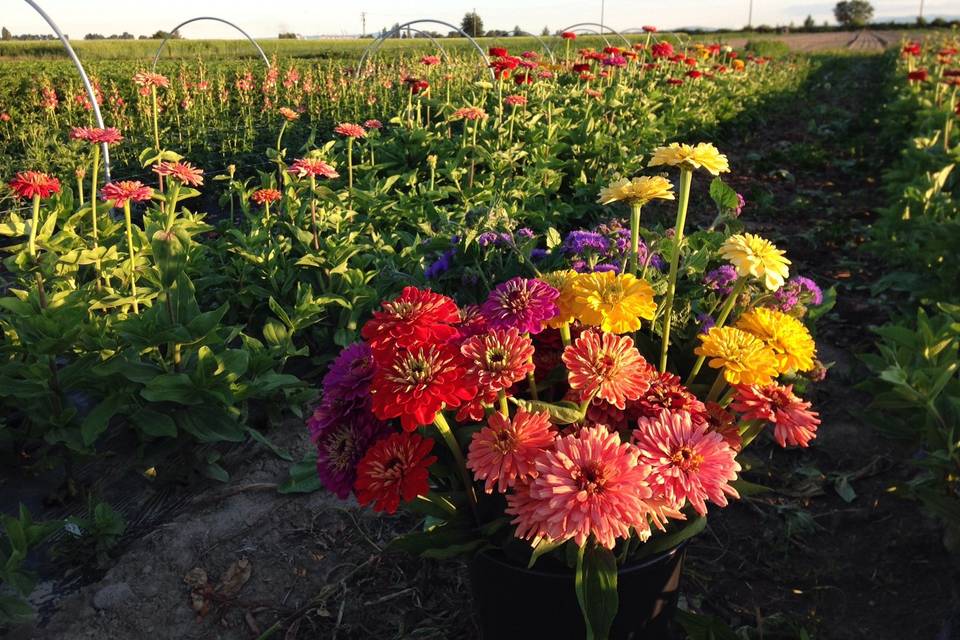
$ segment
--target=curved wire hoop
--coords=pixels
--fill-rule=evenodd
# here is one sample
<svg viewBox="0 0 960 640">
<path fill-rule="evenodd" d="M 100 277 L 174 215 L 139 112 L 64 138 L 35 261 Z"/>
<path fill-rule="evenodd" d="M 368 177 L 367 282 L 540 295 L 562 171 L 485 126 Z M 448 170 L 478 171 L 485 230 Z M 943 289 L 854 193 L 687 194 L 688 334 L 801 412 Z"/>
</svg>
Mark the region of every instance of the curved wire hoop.
<svg viewBox="0 0 960 640">
<path fill-rule="evenodd" d="M 374 56 L 386 40 L 400 32 L 404 29 L 413 25 L 425 23 L 438 24 L 444 26 L 457 32 L 463 37 L 467 38 L 481 57 L 491 76 L 491 79 L 496 80 L 495 72 L 489 68 L 489 60 L 482 47 L 478 44 L 476 40 L 460 28 L 450 23 L 438 20 L 430 19 L 418 19 L 399 25 L 388 32 L 375 39 L 363 52 L 357 65 L 358 73 L 362 73 L 365 62 L 370 58 Z"/>
<path fill-rule="evenodd" d="M 213 21 L 228 25 L 243 35 L 256 49 L 268 69 L 271 67 L 271 63 L 263 50 L 257 42 L 245 31 L 235 24 L 222 18 L 207 16 L 200 16 L 182 22 L 168 32 L 168 34 L 162 41 L 158 48 L 154 57 L 151 69 L 155 71 L 157 65 L 162 51 L 167 43 L 180 28 L 197 21 Z"/>
<path fill-rule="evenodd" d="M 438 48 L 444 60 L 449 63 L 449 56 L 439 41 L 427 32 L 426 32 L 414 27 L 407 27 L 408 30 L 430 40 L 432 44 Z"/>
<path fill-rule="evenodd" d="M 561 33 L 583 27 L 597 27 L 601 30 L 597 35 L 603 37 L 604 31 L 612 33 L 621 39 L 629 48 L 633 44 L 619 32 L 603 24 L 599 23 L 584 22 L 571 25 L 559 31 Z"/>
<path fill-rule="evenodd" d="M 94 91 L 87 75 L 78 57 L 65 36 L 49 15 L 33 0 L 25 0 L 48 24 L 58 37 L 69 55 L 81 78 L 91 104 L 96 121 L 99 128 L 105 128 L 105 126 Z M 102 143 L 102 155 L 104 162 L 106 182 L 111 182 L 111 165 L 108 144 Z M 97 194 L 93 194 L 94 199 Z"/>
<path fill-rule="evenodd" d="M 556 63 L 555 57 L 551 49 L 543 39 L 539 36 L 535 34 L 528 32 L 524 31 L 520 31 L 519 34 L 525 36 L 533 37 L 537 40 L 541 47 L 547 54 L 550 58 L 552 64 Z"/>
</svg>

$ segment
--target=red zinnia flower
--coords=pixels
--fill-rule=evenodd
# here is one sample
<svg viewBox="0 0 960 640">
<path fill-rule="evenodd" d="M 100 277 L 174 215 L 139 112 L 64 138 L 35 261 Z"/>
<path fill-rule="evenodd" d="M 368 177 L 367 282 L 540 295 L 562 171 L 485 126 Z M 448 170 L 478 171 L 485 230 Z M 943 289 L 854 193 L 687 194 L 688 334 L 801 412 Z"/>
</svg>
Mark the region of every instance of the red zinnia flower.
<svg viewBox="0 0 960 640">
<path fill-rule="evenodd" d="M 49 176 L 44 173 L 31 171 L 17 173 L 14 179 L 9 182 L 9 186 L 20 198 L 29 199 L 37 196 L 44 200 L 52 195 L 60 192 L 60 184 L 57 178 Z"/>
<path fill-rule="evenodd" d="M 696 79 L 701 78 L 703 74 L 700 71 L 696 70 L 691 70 L 686 73 L 687 77 L 694 79 Z"/>
<path fill-rule="evenodd" d="M 460 313 L 454 301 L 446 296 L 414 287 L 405 287 L 400 296 L 391 301 L 382 303 L 383 310 L 373 312 L 373 316 L 362 328 L 361 335 L 375 352 L 403 348 L 412 349 L 434 343 L 444 343 L 458 334 L 457 329 L 453 326 L 460 321 Z"/>
<path fill-rule="evenodd" d="M 144 185 L 139 181 L 121 181 L 105 184 L 101 192 L 101 197 L 103 201 L 114 201 L 114 207 L 119 208 L 123 207 L 128 202 L 142 202 L 150 199 L 153 194 L 153 188 Z"/>
<path fill-rule="evenodd" d="M 500 493 L 504 493 L 518 482 L 536 476 L 535 458 L 554 442 L 548 412 L 528 413 L 520 407 L 512 421 L 498 412 L 492 413 L 488 420 L 488 425 L 472 436 L 467 459 L 467 467 L 473 471 L 475 479 L 485 482 L 485 493 L 492 493 L 495 485 Z"/>
<path fill-rule="evenodd" d="M 642 30 L 647 33 L 652 33 L 657 32 L 657 27 L 648 25 L 642 26 Z"/>
<path fill-rule="evenodd" d="M 500 329 L 490 330 L 484 334 L 474 336 L 464 342 L 460 349 L 467 362 L 468 372 L 476 381 L 481 389 L 487 392 L 495 392 L 507 389 L 535 370 L 533 360 L 534 350 L 531 339 L 520 334 L 516 328 L 506 330 Z"/>
<path fill-rule="evenodd" d="M 704 405 L 687 388 L 682 385 L 679 377 L 668 372 L 658 373 L 651 368 L 648 389 L 641 393 L 637 401 L 629 404 L 628 409 L 633 417 L 641 417 L 656 418 L 664 409 L 673 412 L 683 410 L 695 415 L 700 415 L 706 412 Z"/>
<path fill-rule="evenodd" d="M 170 82 L 168 78 L 160 74 L 151 72 L 139 71 L 133 77 L 133 82 L 139 86 L 144 87 L 152 87 L 150 86 L 165 88 L 170 86 Z"/>
<path fill-rule="evenodd" d="M 168 176 L 180 182 L 189 186 L 199 186 L 203 184 L 203 170 L 193 166 L 188 162 L 179 161 L 174 163 L 163 161 L 154 166 L 153 171 L 159 175 L 164 176 Z"/>
<path fill-rule="evenodd" d="M 737 385 L 734 400 L 731 406 L 734 410 L 743 414 L 745 420 L 760 420 L 774 424 L 774 437 L 780 446 L 785 447 L 789 445 L 807 447 L 810 440 L 814 438 L 820 421 L 817 412 L 810 410 L 811 403 L 801 399 L 793 393 L 793 385 L 780 386 L 773 384 L 764 387 Z"/>
<path fill-rule="evenodd" d="M 321 160 L 313 158 L 296 159 L 293 164 L 288 168 L 288 172 L 301 178 L 308 176 L 320 176 L 332 179 L 339 177 L 339 173 L 331 166 L 325 162 Z"/>
<path fill-rule="evenodd" d="M 262 205 L 266 203 L 270 203 L 278 201 L 281 197 L 281 193 L 275 189 L 258 189 L 251 194 L 251 199 L 254 203 Z"/>
<path fill-rule="evenodd" d="M 677 86 L 682 85 L 684 81 L 682 79 L 676 78 L 670 78 L 666 80 L 666 83 L 670 85 Z"/>
<path fill-rule="evenodd" d="M 571 388 L 579 391 L 581 399 L 597 398 L 607 401 L 622 410 L 626 408 L 626 401 L 638 399 L 650 387 L 650 366 L 640 354 L 629 337 L 589 330 L 582 333 L 576 341 L 565 349 L 562 359 L 568 370 L 568 379 Z"/>
<path fill-rule="evenodd" d="M 651 47 L 651 53 L 654 58 L 668 58 L 674 56 L 674 50 L 671 44 L 667 42 L 658 42 Z"/>
<path fill-rule="evenodd" d="M 384 511 L 390 514 L 395 513 L 401 501 L 410 502 L 418 496 L 429 492 L 429 467 L 437 460 L 436 456 L 429 455 L 435 442 L 413 433 L 396 433 L 378 441 L 368 450 L 357 466 L 357 478 L 354 487 L 358 502 L 364 506 L 372 503 L 374 511 Z"/>
<path fill-rule="evenodd" d="M 422 57 L 420 61 L 423 65 L 427 66 L 431 66 L 439 64 L 441 60 L 438 56 L 434 55 L 427 55 Z"/>
<path fill-rule="evenodd" d="M 591 68 L 590 64 L 586 63 L 578 63 L 573 65 L 572 70 L 576 73 L 584 73 L 589 72 Z"/>
<path fill-rule="evenodd" d="M 488 52 L 490 57 L 504 57 L 508 55 L 507 49 L 499 47 L 491 47 Z"/>
<path fill-rule="evenodd" d="M 465 364 L 460 354 L 451 348 L 434 344 L 418 347 L 413 350 L 397 348 L 387 352 L 375 353 L 377 368 L 371 385 L 372 409 L 375 415 L 382 420 L 400 418 L 402 428 L 406 431 L 413 431 L 419 426 L 433 423 L 437 413 L 445 407 L 457 407 L 463 402 L 471 400 L 476 394 L 476 385 L 468 384 Z"/>
<path fill-rule="evenodd" d="M 908 80 L 912 82 L 925 82 L 928 78 L 929 75 L 927 69 L 917 69 L 919 70 L 912 71 L 907 74 Z"/>
<path fill-rule="evenodd" d="M 574 40 L 577 38 L 577 34 L 573 32 L 566 31 L 561 33 L 561 38 L 567 40 Z"/>
</svg>

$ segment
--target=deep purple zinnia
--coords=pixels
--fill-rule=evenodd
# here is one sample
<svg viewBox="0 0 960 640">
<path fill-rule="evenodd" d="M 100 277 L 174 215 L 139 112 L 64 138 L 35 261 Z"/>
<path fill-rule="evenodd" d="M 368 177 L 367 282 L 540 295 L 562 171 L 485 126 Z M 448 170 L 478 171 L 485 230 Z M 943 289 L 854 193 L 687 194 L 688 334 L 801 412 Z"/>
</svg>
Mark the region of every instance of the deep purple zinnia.
<svg viewBox="0 0 960 640">
<path fill-rule="evenodd" d="M 491 293 L 480 309 L 491 328 L 500 329 L 516 328 L 520 333 L 538 334 L 544 327 L 544 323 L 558 314 L 556 302 L 560 294 L 556 289 L 537 279 L 527 279 L 516 277 L 497 286 Z"/>
<path fill-rule="evenodd" d="M 390 430 L 386 423 L 379 421 L 368 411 L 358 411 L 328 425 L 315 440 L 317 448 L 317 473 L 322 484 L 340 499 L 346 499 L 350 494 L 356 479 L 356 470 L 359 462 L 375 442 L 388 434 Z"/>
<path fill-rule="evenodd" d="M 737 280 L 737 272 L 735 267 L 731 265 L 724 265 L 707 273 L 704 279 L 705 286 L 709 289 L 717 292 L 724 297 L 731 292 L 733 283 Z"/>
<path fill-rule="evenodd" d="M 324 397 L 337 397 L 350 400 L 362 400 L 367 398 L 374 371 L 374 361 L 370 347 L 364 342 L 358 342 L 345 347 L 331 364 L 323 379 Z"/>
</svg>

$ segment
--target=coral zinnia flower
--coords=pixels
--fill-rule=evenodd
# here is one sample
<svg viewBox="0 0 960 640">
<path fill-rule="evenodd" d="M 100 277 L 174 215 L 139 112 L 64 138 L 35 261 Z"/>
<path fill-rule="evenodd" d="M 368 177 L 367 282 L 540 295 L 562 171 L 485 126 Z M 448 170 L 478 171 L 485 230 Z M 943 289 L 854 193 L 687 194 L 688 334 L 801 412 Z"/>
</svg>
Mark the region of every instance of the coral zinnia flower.
<svg viewBox="0 0 960 640">
<path fill-rule="evenodd" d="M 522 333 L 537 334 L 544 328 L 546 322 L 556 316 L 558 309 L 556 303 L 559 294 L 557 290 L 540 280 L 516 277 L 497 286 L 490 294 L 481 307 L 481 311 L 491 328 L 515 328 Z"/>
<path fill-rule="evenodd" d="M 746 233 L 730 236 L 720 249 L 721 256 L 734 266 L 741 277 L 752 276 L 761 280 L 766 288 L 772 291 L 778 290 L 789 275 L 788 265 L 792 263 L 784 257 L 785 252 L 776 248 L 771 242 L 754 234 Z"/>
<path fill-rule="evenodd" d="M 453 326 L 460 321 L 460 313 L 454 301 L 446 296 L 414 287 L 405 287 L 398 297 L 382 304 L 382 310 L 373 312 L 373 317 L 362 327 L 361 334 L 375 352 L 400 348 L 412 349 L 428 344 L 445 342 L 457 334 L 457 329 Z"/>
<path fill-rule="evenodd" d="M 656 166 L 665 165 L 682 167 L 691 170 L 703 168 L 714 176 L 730 171 L 727 157 L 719 152 L 714 145 L 707 143 L 699 143 L 695 145 L 672 143 L 668 146 L 655 149 L 648 166 Z"/>
<path fill-rule="evenodd" d="M 290 122 L 297 120 L 301 116 L 295 111 L 287 107 L 281 107 L 277 110 L 283 118 Z"/>
<path fill-rule="evenodd" d="M 679 376 L 666 372 L 659 373 L 651 367 L 650 371 L 649 388 L 641 394 L 637 400 L 628 404 L 627 409 L 631 417 L 643 417 L 656 418 L 663 410 L 676 411 L 683 410 L 697 416 L 705 411 L 703 403 L 681 383 Z"/>
<path fill-rule="evenodd" d="M 485 119 L 489 116 L 482 108 L 474 106 L 460 107 L 452 114 L 451 119 L 455 120 L 464 119 L 473 121 Z"/>
<path fill-rule="evenodd" d="M 374 373 L 374 357 L 368 344 L 362 342 L 358 342 L 345 347 L 330 365 L 323 379 L 323 388 L 325 397 L 335 396 L 341 398 L 356 400 L 362 400 L 368 397 L 370 384 Z"/>
<path fill-rule="evenodd" d="M 789 445 L 794 446 L 807 447 L 810 440 L 814 438 L 820 421 L 817 412 L 810 410 L 811 403 L 801 399 L 794 394 L 792 385 L 780 386 L 772 384 L 764 386 L 736 386 L 733 402 L 731 406 L 734 410 L 743 414 L 745 420 L 760 420 L 774 424 L 774 437 L 780 446 L 785 447 Z"/>
<path fill-rule="evenodd" d="M 650 367 L 634 346 L 633 340 L 628 337 L 588 330 L 583 332 L 571 345 L 565 348 L 562 359 L 568 370 L 568 380 L 571 388 L 580 392 L 581 399 L 600 398 L 623 410 L 627 400 L 635 400 L 650 387 Z"/>
<path fill-rule="evenodd" d="M 124 140 L 118 129 L 112 127 L 103 129 L 90 127 L 75 127 L 70 130 L 69 138 L 72 140 L 80 140 L 96 144 L 104 143 L 109 144 L 114 144 Z"/>
<path fill-rule="evenodd" d="M 322 484 L 341 499 L 348 498 L 356 479 L 357 465 L 374 442 L 389 433 L 389 427 L 374 417 L 366 407 L 357 408 L 348 402 L 338 401 L 326 397 L 307 422 L 317 449 L 317 472 Z M 349 408 L 344 412 L 343 407 Z"/>
<path fill-rule="evenodd" d="M 138 181 L 122 181 L 105 184 L 101 192 L 101 198 L 105 201 L 114 201 L 114 207 L 121 208 L 128 202 L 141 202 L 149 200 L 153 194 L 153 188 L 144 185 Z"/>
<path fill-rule="evenodd" d="M 644 280 L 636 278 L 633 274 L 617 274 L 611 271 L 606 271 L 580 275 L 575 284 L 576 299 L 574 308 L 578 318 L 586 324 L 600 327 L 604 331 L 620 334 L 636 331 L 641 327 L 641 319 L 652 319 L 657 309 L 653 299 L 654 293 L 652 287 Z"/>
<path fill-rule="evenodd" d="M 351 138 L 360 138 L 365 137 L 366 132 L 362 126 L 351 123 L 341 123 L 334 128 L 334 132 L 340 135 Z"/>
<path fill-rule="evenodd" d="M 431 66 L 439 64 L 441 60 L 438 56 L 434 55 L 425 55 L 420 59 L 421 64 L 427 66 Z"/>
<path fill-rule="evenodd" d="M 170 83 L 168 78 L 160 74 L 151 72 L 139 71 L 133 77 L 133 82 L 140 87 L 151 87 L 149 86 L 164 88 L 169 87 Z"/>
<path fill-rule="evenodd" d="M 813 369 L 816 352 L 816 345 L 808 330 L 800 320 L 780 311 L 764 307 L 758 307 L 743 314 L 734 325 L 748 332 L 763 340 L 765 344 L 773 350 L 777 357 L 779 371 L 783 373 L 794 371 L 809 371 Z"/>
<path fill-rule="evenodd" d="M 301 178 L 308 176 L 321 176 L 331 179 L 339 177 L 339 173 L 329 164 L 319 159 L 313 158 L 296 159 L 288 169 L 288 172 Z"/>
<path fill-rule="evenodd" d="M 435 442 L 413 433 L 398 433 L 378 441 L 369 449 L 357 467 L 357 479 L 354 487 L 358 502 L 362 505 L 373 503 L 373 510 L 395 513 L 401 501 L 410 502 L 418 496 L 429 492 L 429 467 L 437 460 L 436 456 L 429 455 Z"/>
<path fill-rule="evenodd" d="M 772 349 L 766 346 L 763 341 L 753 335 L 735 327 L 713 327 L 708 332 L 697 335 L 702 344 L 695 349 L 695 354 L 708 358 L 708 363 L 712 368 L 723 369 L 723 376 L 729 384 L 768 384 L 778 373 L 776 366 L 777 359 Z"/>
<path fill-rule="evenodd" d="M 460 349 L 468 364 L 468 372 L 484 392 L 496 392 L 508 388 L 534 371 L 533 356 L 534 350 L 531 338 L 521 335 L 515 328 L 507 329 L 493 329 L 483 334 L 474 336 L 465 341 Z"/>
<path fill-rule="evenodd" d="M 491 413 L 487 426 L 472 436 L 466 466 L 473 471 L 476 480 L 485 481 L 485 492 L 491 494 L 495 485 L 501 494 L 515 486 L 518 481 L 529 479 L 536 475 L 534 460 L 541 452 L 552 444 L 555 438 L 550 426 L 548 412 L 528 413 L 520 407 L 512 421 L 498 412 Z"/>
<path fill-rule="evenodd" d="M 278 201 L 281 197 L 281 193 L 275 189 L 258 189 L 252 193 L 250 198 L 254 203 L 262 205 L 266 203 L 270 203 Z"/>
<path fill-rule="evenodd" d="M 736 453 L 717 432 L 709 431 L 706 424 L 693 422 L 689 413 L 664 411 L 655 419 L 643 418 L 638 421 L 638 427 L 632 434 L 640 454 L 639 462 L 650 466 L 651 471 L 648 480 L 655 493 L 660 493 L 679 510 L 688 501 L 701 516 L 707 515 L 706 499 L 722 507 L 728 506 L 727 495 L 739 498 L 739 493 L 728 483 L 736 479 L 740 466 L 735 459 Z"/>
<path fill-rule="evenodd" d="M 647 483 L 649 468 L 638 463 L 639 452 L 631 443 L 622 443 L 618 434 L 609 432 L 605 427 L 587 427 L 576 434 L 558 438 L 553 448 L 546 450 L 535 459 L 536 477 L 526 484 L 518 484 L 514 493 L 507 496 L 508 506 L 506 513 L 515 516 L 512 523 L 517 525 L 516 536 L 524 539 L 543 538 L 556 542 L 573 539 L 578 546 L 583 546 L 591 535 L 602 546 L 612 550 L 618 538 L 629 538 L 632 527 L 645 528 L 651 509 L 646 501 L 653 495 Z"/>
<path fill-rule="evenodd" d="M 382 122 L 376 119 L 367 119 L 362 125 L 367 129 L 377 130 L 383 128 Z"/>
<path fill-rule="evenodd" d="M 644 205 L 654 199 L 674 200 L 674 195 L 670 181 L 660 176 L 642 176 L 631 180 L 623 179 L 615 181 L 601 190 L 598 200 L 599 204 L 608 204 L 618 201 L 624 201 L 632 205 Z"/>
<path fill-rule="evenodd" d="M 550 328 L 559 328 L 563 325 L 573 321 L 575 317 L 576 301 L 576 283 L 582 275 L 571 269 L 546 273 L 541 276 L 543 281 L 557 290 L 559 295 L 556 301 L 558 312 L 556 316 L 546 323 Z"/>
<path fill-rule="evenodd" d="M 8 183 L 10 188 L 15 192 L 18 197 L 25 199 L 30 199 L 38 195 L 43 200 L 60 191 L 60 184 L 57 178 L 48 175 L 44 173 L 32 171 L 18 172 L 13 180 Z"/>
<path fill-rule="evenodd" d="M 428 345 L 409 350 L 400 348 L 376 356 L 377 367 L 371 385 L 372 407 L 374 414 L 383 421 L 399 417 L 404 430 L 413 431 L 419 426 L 432 423 L 437 413 L 445 407 L 457 407 L 463 402 L 472 400 L 476 394 L 476 386 L 468 380 L 464 361 L 458 352 L 451 348 L 437 345 Z"/>
<path fill-rule="evenodd" d="M 199 186 L 203 184 L 203 170 L 193 166 L 188 162 L 179 161 L 174 163 L 163 161 L 153 167 L 153 171 L 159 175 L 164 176 L 168 176 L 184 184 L 191 186 Z"/>
</svg>

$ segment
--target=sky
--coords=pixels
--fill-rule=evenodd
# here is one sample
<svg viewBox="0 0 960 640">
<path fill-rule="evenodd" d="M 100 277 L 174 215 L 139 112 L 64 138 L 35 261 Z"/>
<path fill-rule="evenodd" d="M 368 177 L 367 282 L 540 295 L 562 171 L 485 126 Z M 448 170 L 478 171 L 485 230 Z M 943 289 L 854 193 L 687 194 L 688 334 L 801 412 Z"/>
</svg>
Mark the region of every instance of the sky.
<svg viewBox="0 0 960 640">
<path fill-rule="evenodd" d="M 361 33 L 361 12 L 366 12 L 367 33 L 398 23 L 427 17 L 458 24 L 466 12 L 475 8 L 484 22 L 485 29 L 511 29 L 518 24 L 523 30 L 539 33 L 545 25 L 552 31 L 580 22 L 601 22 L 601 5 L 605 5 L 603 23 L 619 31 L 651 24 L 661 29 L 688 27 L 738 28 L 747 24 L 750 0 L 467 0 L 423 0 L 399 3 L 394 0 L 372 0 L 293 2 L 263 2 L 259 0 L 55 0 L 36 0 L 72 39 L 91 32 L 107 35 L 127 31 L 137 35 L 170 29 L 180 22 L 198 16 L 214 16 L 232 21 L 255 37 L 275 37 L 280 32 L 290 31 L 306 35 L 344 35 Z M 836 2 L 804 2 L 800 0 L 753 0 L 753 25 L 801 23 L 808 14 L 819 23 L 828 20 L 833 23 L 832 8 Z M 0 24 L 15 33 L 50 32 L 45 23 L 23 0 L 1 0 Z M 900 18 L 917 15 L 920 1 L 874 0 L 875 19 Z M 181 30 L 186 38 L 235 38 L 228 26 L 211 22 L 196 22 Z M 956 0 L 924 0 L 924 14 L 927 18 L 960 14 L 960 3 Z M 447 31 L 438 25 L 436 31 Z"/>
</svg>

